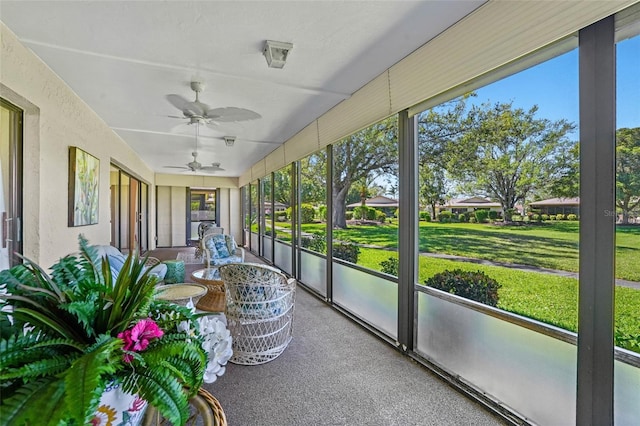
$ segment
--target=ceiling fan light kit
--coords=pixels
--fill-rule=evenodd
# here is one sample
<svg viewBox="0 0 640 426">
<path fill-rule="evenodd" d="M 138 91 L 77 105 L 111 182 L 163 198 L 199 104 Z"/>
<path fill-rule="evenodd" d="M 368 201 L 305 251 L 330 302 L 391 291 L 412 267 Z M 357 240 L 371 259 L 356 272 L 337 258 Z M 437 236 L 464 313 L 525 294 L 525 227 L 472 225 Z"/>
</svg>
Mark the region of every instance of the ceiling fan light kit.
<svg viewBox="0 0 640 426">
<path fill-rule="evenodd" d="M 288 57 L 289 52 L 294 48 L 292 43 L 283 42 L 268 40 L 266 40 L 263 52 L 269 67 L 272 68 L 282 69 L 284 66 Z"/>
<path fill-rule="evenodd" d="M 236 138 L 235 136 L 224 136 L 224 139 L 226 146 L 231 147 L 234 145 Z"/>
</svg>

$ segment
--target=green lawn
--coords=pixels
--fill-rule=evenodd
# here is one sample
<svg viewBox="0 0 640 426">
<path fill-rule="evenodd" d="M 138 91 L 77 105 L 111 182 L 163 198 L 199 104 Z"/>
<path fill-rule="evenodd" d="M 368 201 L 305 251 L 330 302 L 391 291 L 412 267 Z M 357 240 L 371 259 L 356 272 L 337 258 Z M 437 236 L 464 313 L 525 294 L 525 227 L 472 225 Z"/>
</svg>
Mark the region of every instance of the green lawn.
<svg viewBox="0 0 640 426">
<path fill-rule="evenodd" d="M 578 288 L 577 279 L 532 272 L 520 271 L 497 266 L 488 266 L 456 261 L 421 256 L 419 262 L 419 282 L 423 282 L 429 277 L 444 270 L 458 268 L 463 270 L 484 272 L 500 284 L 498 308 L 572 331 L 577 331 Z M 640 353 L 640 299 L 640 290 L 616 286 L 615 295 L 617 345 Z M 361 248 L 358 264 L 371 269 L 380 270 L 380 262 L 391 257 L 397 257 L 396 253 L 377 249 Z"/>
<path fill-rule="evenodd" d="M 561 221 L 548 222 L 541 226 L 494 226 L 486 224 L 468 224 L 462 223 L 442 224 L 435 222 L 420 222 L 419 247 L 421 252 L 441 253 L 508 263 L 522 264 L 553 269 L 578 272 L 578 242 L 579 222 Z M 617 248 L 616 253 L 616 274 L 617 278 L 640 282 L 640 226 L 618 227 L 616 233 Z M 334 230 L 334 240 L 350 240 L 360 244 L 368 244 L 391 249 L 397 248 L 397 224 L 386 224 L 382 225 L 357 225 L 345 230 Z M 325 224 L 304 224 L 303 232 L 321 232 L 325 230 Z M 286 227 L 288 224 L 278 222 L 278 226 Z"/>
<path fill-rule="evenodd" d="M 493 226 L 485 224 L 447 224 L 420 222 L 420 235 L 419 244 L 421 252 L 443 253 L 507 263 L 514 263 L 570 271 L 578 271 L 578 242 L 579 222 L 548 222 L 541 226 Z M 419 283 L 436 273 L 455 268 L 473 271 L 482 271 L 500 283 L 498 308 L 572 331 L 577 331 L 578 285 L 577 279 L 533 272 L 521 271 L 498 266 L 485 266 L 472 263 L 421 256 L 419 263 Z M 366 247 L 360 247 L 359 265 L 375 270 L 381 271 L 380 262 L 396 256 L 398 224 L 352 226 L 345 230 L 334 230 L 334 240 L 352 241 L 364 245 L 374 245 L 388 250 Z M 640 290 L 617 286 L 615 294 L 616 322 L 616 343 L 621 346 L 640 353 Z M 616 255 L 617 277 L 640 282 L 640 226 L 617 227 L 616 234 L 617 247 Z M 303 224 L 303 233 L 319 233 L 325 231 L 325 224 Z M 276 223 L 277 228 L 288 229 L 289 223 Z M 279 231 L 280 238 L 289 239 L 287 232 Z"/>
</svg>

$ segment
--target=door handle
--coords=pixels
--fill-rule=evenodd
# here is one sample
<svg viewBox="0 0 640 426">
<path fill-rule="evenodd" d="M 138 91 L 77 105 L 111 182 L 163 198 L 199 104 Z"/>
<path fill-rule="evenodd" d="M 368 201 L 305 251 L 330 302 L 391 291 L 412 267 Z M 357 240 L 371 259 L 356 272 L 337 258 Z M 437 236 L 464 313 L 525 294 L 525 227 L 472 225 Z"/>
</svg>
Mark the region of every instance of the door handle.
<svg viewBox="0 0 640 426">
<path fill-rule="evenodd" d="M 8 220 L 11 220 L 7 218 L 7 212 L 2 212 L 2 248 L 7 248 L 8 226 Z"/>
</svg>

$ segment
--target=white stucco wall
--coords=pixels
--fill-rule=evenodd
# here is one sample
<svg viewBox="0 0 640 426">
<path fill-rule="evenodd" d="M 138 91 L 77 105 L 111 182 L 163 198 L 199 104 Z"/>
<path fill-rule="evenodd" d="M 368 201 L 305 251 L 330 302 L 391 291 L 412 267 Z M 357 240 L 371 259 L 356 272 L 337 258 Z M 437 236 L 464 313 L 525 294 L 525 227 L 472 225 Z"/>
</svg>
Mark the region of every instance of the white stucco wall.
<svg viewBox="0 0 640 426">
<path fill-rule="evenodd" d="M 132 171 L 140 178 L 150 184 L 154 184 L 154 173 L 124 141 L 111 130 L 62 80 L 28 49 L 19 42 L 17 37 L 0 22 L 1 49 L 0 54 L 0 96 L 24 110 L 24 205 L 23 228 L 25 255 L 47 268 L 60 257 L 77 250 L 79 233 L 84 234 L 92 244 L 110 244 L 110 207 L 109 178 L 110 164 L 112 160 Z M 99 224 L 80 227 L 68 227 L 67 221 L 68 187 L 68 146 L 76 146 L 100 159 Z M 155 234 L 155 219 L 152 214 L 150 225 L 151 245 Z M 155 190 L 150 186 L 151 201 L 150 210 L 155 211 Z"/>
</svg>

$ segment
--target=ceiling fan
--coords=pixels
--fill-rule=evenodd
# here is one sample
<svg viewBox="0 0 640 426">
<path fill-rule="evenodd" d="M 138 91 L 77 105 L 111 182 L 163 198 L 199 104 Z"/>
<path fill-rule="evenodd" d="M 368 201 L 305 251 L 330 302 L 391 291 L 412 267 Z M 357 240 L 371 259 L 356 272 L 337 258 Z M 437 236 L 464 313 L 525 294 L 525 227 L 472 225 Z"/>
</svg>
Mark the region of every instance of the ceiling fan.
<svg viewBox="0 0 640 426">
<path fill-rule="evenodd" d="M 196 95 L 194 101 L 190 101 L 179 95 L 175 94 L 170 94 L 165 97 L 171 104 L 182 112 L 182 116 L 169 116 L 173 118 L 188 119 L 188 124 L 210 124 L 229 123 L 259 119 L 261 115 L 253 111 L 247 109 L 235 107 L 213 108 L 199 100 L 199 94 L 203 91 L 205 86 L 203 82 L 191 81 L 190 86 Z"/>
<path fill-rule="evenodd" d="M 199 162 L 197 161 L 198 151 L 198 143 L 199 129 L 200 123 L 196 121 L 196 127 L 195 148 L 191 155 L 193 156 L 193 160 L 184 166 L 163 166 L 166 168 L 176 168 L 180 169 L 189 170 L 193 172 L 207 172 L 211 173 L 226 170 L 220 167 L 220 163 L 216 162 L 212 163 L 211 166 L 204 166 Z"/>
<path fill-rule="evenodd" d="M 215 162 L 211 163 L 211 166 L 203 166 L 197 159 L 198 151 L 192 152 L 193 160 L 183 166 L 163 166 L 166 168 L 174 168 L 188 170 L 192 172 L 201 172 L 212 173 L 226 170 L 221 167 L 219 162 Z"/>
</svg>

